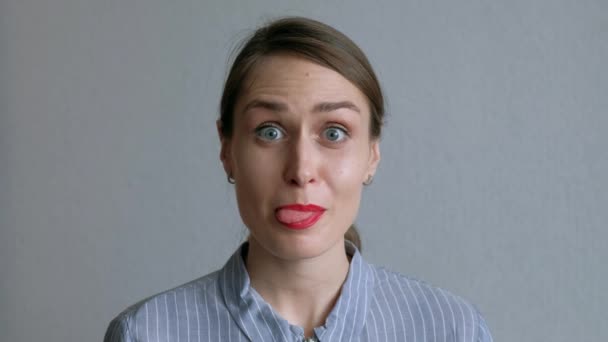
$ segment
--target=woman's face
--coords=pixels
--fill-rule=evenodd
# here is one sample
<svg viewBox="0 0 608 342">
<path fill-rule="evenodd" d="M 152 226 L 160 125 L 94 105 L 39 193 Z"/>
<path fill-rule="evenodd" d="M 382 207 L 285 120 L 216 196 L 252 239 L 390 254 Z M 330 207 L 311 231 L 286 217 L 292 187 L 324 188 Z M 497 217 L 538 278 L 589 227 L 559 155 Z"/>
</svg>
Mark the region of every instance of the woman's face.
<svg viewBox="0 0 608 342">
<path fill-rule="evenodd" d="M 353 84 L 334 71 L 300 58 L 286 55 L 267 56 L 251 72 L 235 105 L 233 135 L 228 139 L 222 138 L 221 158 L 226 172 L 234 177 L 238 205 L 241 216 L 256 243 L 276 257 L 286 260 L 304 259 L 319 256 L 334 248 L 343 248 L 343 236 L 355 219 L 359 207 L 363 183 L 375 170 L 380 158 L 378 141 L 370 137 L 370 114 L 367 99 Z"/>
</svg>

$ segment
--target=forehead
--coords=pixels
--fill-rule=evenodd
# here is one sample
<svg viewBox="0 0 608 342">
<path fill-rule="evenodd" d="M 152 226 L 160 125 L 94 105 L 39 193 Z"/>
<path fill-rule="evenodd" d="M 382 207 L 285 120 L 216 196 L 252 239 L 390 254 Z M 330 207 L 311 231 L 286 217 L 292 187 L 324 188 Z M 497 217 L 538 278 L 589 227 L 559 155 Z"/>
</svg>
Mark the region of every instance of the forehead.
<svg viewBox="0 0 608 342">
<path fill-rule="evenodd" d="M 343 76 L 335 71 L 301 57 L 290 55 L 283 54 L 266 56 L 253 67 L 245 81 L 238 102 L 242 103 L 245 100 L 250 100 L 260 97 L 277 97 L 295 104 L 313 101 L 351 101 L 363 109 L 368 107 L 367 99 L 357 87 Z"/>
</svg>

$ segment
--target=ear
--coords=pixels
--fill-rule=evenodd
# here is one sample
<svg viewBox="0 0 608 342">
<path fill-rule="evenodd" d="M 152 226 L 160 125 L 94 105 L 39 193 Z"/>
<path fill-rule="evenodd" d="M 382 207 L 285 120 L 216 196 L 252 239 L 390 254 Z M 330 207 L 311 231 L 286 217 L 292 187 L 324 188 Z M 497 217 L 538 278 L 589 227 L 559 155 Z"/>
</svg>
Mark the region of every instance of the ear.
<svg viewBox="0 0 608 342">
<path fill-rule="evenodd" d="M 227 175 L 232 175 L 231 151 L 230 146 L 230 139 L 224 136 L 222 132 L 222 124 L 219 118 L 216 122 L 217 131 L 221 146 L 220 153 L 219 157 L 223 165 L 223 167 Z"/>
<path fill-rule="evenodd" d="M 381 158 L 380 147 L 380 139 L 373 139 L 373 140 L 370 144 L 370 154 L 369 158 L 367 171 L 364 176 L 366 179 L 369 175 L 374 176 L 378 166 Z"/>
</svg>

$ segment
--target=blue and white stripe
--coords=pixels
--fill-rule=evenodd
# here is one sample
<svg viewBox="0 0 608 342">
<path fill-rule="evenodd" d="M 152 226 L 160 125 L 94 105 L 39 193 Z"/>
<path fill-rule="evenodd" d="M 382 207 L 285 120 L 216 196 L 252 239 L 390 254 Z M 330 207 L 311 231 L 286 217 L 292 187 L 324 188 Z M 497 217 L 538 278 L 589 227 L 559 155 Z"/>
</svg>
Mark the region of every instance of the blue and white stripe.
<svg viewBox="0 0 608 342">
<path fill-rule="evenodd" d="M 179 342 L 226 341 L 230 342 L 251 341 L 299 342 L 304 340 L 302 328 L 291 324 L 279 316 L 250 285 L 250 281 L 241 255 L 248 245 L 244 244 L 229 260 L 222 269 L 181 286 L 154 296 L 132 306 L 123 312 L 110 323 L 105 336 L 104 342 L 157 342 L 166 341 Z M 472 305 L 446 291 L 417 280 L 366 263 L 353 245 L 347 242 L 346 249 L 352 258 L 348 275 L 338 300 L 326 320 L 325 325 L 315 328 L 316 339 L 321 342 L 347 341 L 444 342 L 491 342 L 492 338 L 483 318 Z"/>
</svg>

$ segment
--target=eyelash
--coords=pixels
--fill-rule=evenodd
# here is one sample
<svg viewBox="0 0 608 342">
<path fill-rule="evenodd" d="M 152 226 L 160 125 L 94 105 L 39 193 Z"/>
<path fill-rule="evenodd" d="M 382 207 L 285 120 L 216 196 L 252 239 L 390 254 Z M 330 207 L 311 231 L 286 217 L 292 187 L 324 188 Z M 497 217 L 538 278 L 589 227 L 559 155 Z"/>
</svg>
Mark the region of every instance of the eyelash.
<svg viewBox="0 0 608 342">
<path fill-rule="evenodd" d="M 275 128 L 279 130 L 284 134 L 285 134 L 284 130 L 282 129 L 280 125 L 275 122 L 263 122 L 255 128 L 254 133 L 255 134 L 257 135 L 262 129 L 266 128 L 271 127 Z M 338 123 L 332 122 L 330 122 L 324 129 L 325 132 L 325 130 L 333 128 L 341 130 L 346 136 L 346 138 L 350 138 L 351 136 L 350 131 L 344 126 Z M 331 142 L 336 144 L 341 142 L 343 141 L 336 141 L 338 142 Z"/>
<path fill-rule="evenodd" d="M 263 122 L 254 129 L 257 131 L 263 128 L 270 127 L 274 127 L 280 129 L 282 128 L 276 123 L 274 122 Z"/>
<path fill-rule="evenodd" d="M 340 124 L 331 122 L 333 123 L 329 123 L 329 125 L 324 129 L 335 128 L 342 130 L 345 133 L 347 137 L 350 137 L 350 131 L 344 126 Z"/>
</svg>

